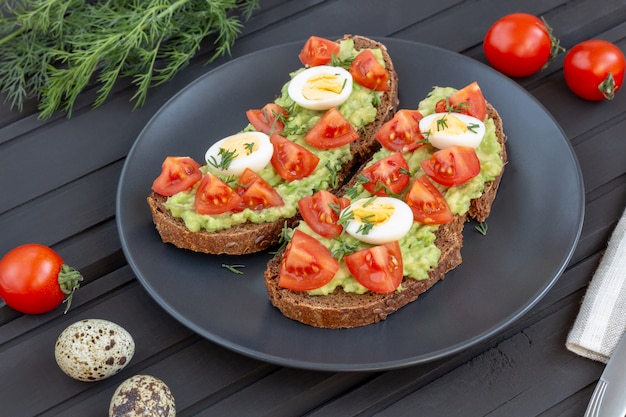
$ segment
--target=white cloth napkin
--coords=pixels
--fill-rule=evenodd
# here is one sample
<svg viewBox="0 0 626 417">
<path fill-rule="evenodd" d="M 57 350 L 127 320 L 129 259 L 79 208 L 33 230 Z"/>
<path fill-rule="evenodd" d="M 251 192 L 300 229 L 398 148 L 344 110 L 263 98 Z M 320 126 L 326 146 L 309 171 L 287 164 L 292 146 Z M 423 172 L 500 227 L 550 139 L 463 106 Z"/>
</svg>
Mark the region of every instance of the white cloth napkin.
<svg viewBox="0 0 626 417">
<path fill-rule="evenodd" d="M 618 223 L 610 239 L 606 250 L 585 294 L 580 311 L 571 330 L 567 337 L 566 346 L 570 351 L 580 355 L 600 362 L 607 363 L 610 357 L 626 328 L 626 210 Z"/>
</svg>

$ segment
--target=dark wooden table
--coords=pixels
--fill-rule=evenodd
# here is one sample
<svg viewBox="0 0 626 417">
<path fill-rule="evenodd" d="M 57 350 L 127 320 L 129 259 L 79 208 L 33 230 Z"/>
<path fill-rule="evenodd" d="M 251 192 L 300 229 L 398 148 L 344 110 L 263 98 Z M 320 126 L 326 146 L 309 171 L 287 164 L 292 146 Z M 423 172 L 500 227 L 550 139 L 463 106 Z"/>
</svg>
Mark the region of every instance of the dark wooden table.
<svg viewBox="0 0 626 417">
<path fill-rule="evenodd" d="M 133 111 L 129 86 L 121 82 L 108 102 L 96 110 L 89 108 L 95 89 L 82 94 L 70 120 L 60 114 L 46 121 L 38 120 L 35 104 L 30 102 L 21 113 L 3 106 L 0 113 L 0 255 L 25 242 L 37 242 L 52 246 L 86 278 L 67 316 L 60 308 L 44 315 L 23 315 L 0 303 L 0 414 L 4 416 L 103 416 L 115 387 L 133 374 L 148 373 L 163 379 L 174 392 L 179 416 L 292 416 L 411 415 L 436 416 L 581 416 L 604 366 L 566 351 L 565 338 L 575 319 L 582 298 L 613 229 L 626 204 L 626 91 L 611 102 L 591 103 L 577 98 L 565 87 L 562 70 L 563 54 L 543 72 L 517 81 L 546 107 L 563 129 L 575 149 L 584 177 L 586 204 L 585 219 L 579 243 L 563 276 L 534 308 L 506 329 L 460 353 L 429 363 L 389 371 L 332 373 L 275 366 L 235 353 L 195 334 L 165 312 L 146 292 L 127 263 L 120 244 L 115 217 L 116 188 L 127 152 L 150 117 L 183 86 L 229 59 L 205 65 L 210 46 L 170 83 L 152 90 L 144 107 Z M 621 0 L 549 0 L 538 2 L 486 0 L 394 1 L 354 0 L 312 0 L 300 1 L 266 0 L 247 23 L 232 52 L 233 57 L 314 34 L 325 36 L 347 33 L 412 40 L 435 45 L 485 62 L 481 41 L 490 24 L 504 14 L 522 10 L 547 19 L 566 48 L 588 38 L 608 39 L 626 50 L 626 4 Z M 53 354 L 56 337 L 70 323 L 86 317 L 111 319 L 131 331 L 138 346 L 134 359 L 122 373 L 98 383 L 82 383 L 66 377 L 56 365 Z"/>
</svg>

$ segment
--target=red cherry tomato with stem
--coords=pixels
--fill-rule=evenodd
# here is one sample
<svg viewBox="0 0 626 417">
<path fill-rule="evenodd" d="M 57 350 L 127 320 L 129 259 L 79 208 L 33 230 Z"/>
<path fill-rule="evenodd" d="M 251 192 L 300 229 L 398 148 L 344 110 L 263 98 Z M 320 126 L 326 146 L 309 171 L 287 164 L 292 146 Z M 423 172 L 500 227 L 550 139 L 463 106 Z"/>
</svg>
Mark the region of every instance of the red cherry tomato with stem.
<svg viewBox="0 0 626 417">
<path fill-rule="evenodd" d="M 614 44 L 605 40 L 586 40 L 571 48 L 565 56 L 563 69 L 566 83 L 575 94 L 584 99 L 594 101 L 611 100 L 623 84 L 626 60 L 622 51 Z"/>
<path fill-rule="evenodd" d="M 563 50 L 558 39 L 552 35 L 552 30 L 543 19 L 527 13 L 511 13 L 497 20 L 488 30 L 483 41 L 483 48 L 486 58 L 493 67 L 504 74 L 513 77 L 525 77 L 533 74 L 545 68 Z"/>
<path fill-rule="evenodd" d="M 0 297 L 12 308 L 25 314 L 39 314 L 51 311 L 63 302 L 67 302 L 65 313 L 69 310 L 73 295 L 78 288 L 83 278 L 79 272 L 65 264 L 62 258 L 52 249 L 42 244 L 29 243 L 17 247 L 8 252 L 0 261 Z"/>
</svg>

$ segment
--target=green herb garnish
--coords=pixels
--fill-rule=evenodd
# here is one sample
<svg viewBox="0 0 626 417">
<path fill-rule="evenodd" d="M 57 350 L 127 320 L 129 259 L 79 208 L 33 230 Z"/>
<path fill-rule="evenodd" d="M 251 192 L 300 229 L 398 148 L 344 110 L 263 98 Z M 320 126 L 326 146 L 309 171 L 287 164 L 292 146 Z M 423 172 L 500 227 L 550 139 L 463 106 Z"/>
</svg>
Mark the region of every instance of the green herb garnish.
<svg viewBox="0 0 626 417">
<path fill-rule="evenodd" d="M 256 143 L 253 142 L 249 143 L 245 143 L 244 146 L 245 151 L 246 149 L 246 154 L 249 155 L 253 153 L 255 144 Z"/>
<path fill-rule="evenodd" d="M 479 127 L 479 125 L 475 123 L 471 123 L 467 125 L 467 129 L 471 132 L 473 133 L 477 133 L 476 129 L 480 128 Z"/>
<path fill-rule="evenodd" d="M 279 236 L 279 245 L 276 250 L 270 252 L 270 254 L 275 255 L 282 251 L 288 244 L 290 240 L 292 235 L 293 229 L 289 228 L 287 222 L 285 221 L 283 225 L 283 227 Z"/>
<path fill-rule="evenodd" d="M 336 189 L 338 186 L 338 175 L 340 168 L 341 170 L 341 165 L 336 163 L 335 165 L 332 165 L 330 161 L 328 161 L 325 166 L 329 171 L 330 174 L 329 181 L 330 184 L 332 189 Z"/>
<path fill-rule="evenodd" d="M 222 264 L 221 266 L 234 273 L 240 275 L 244 274 L 245 273 L 237 268 L 244 268 L 245 266 L 246 265 L 237 264 L 239 265 L 234 265 Z"/>
<path fill-rule="evenodd" d="M 204 39 L 209 37 L 214 45 L 208 62 L 228 53 L 243 26 L 242 20 L 247 20 L 259 5 L 258 0 L 179 0 L 173 1 L 151 0 L 23 0 L 14 2 L 4 2 L 3 12 L 0 16 L 0 90 L 12 107 L 22 111 L 26 99 L 35 98 L 39 101 L 40 119 L 48 118 L 57 110 L 64 110 L 69 118 L 79 93 L 94 83 L 98 86 L 94 108 L 104 103 L 119 78 L 128 77 L 135 90 L 132 98 L 136 108 L 144 104 L 149 88 L 167 82 L 177 74 L 201 48 Z"/>
<path fill-rule="evenodd" d="M 335 259 L 340 260 L 344 257 L 354 252 L 358 249 L 359 245 L 358 241 L 351 243 L 342 240 L 336 239 L 340 244 L 340 245 L 330 252 Z"/>
<path fill-rule="evenodd" d="M 482 222 L 475 226 L 475 228 L 476 230 L 483 235 L 483 236 L 487 234 L 488 226 L 486 222 Z"/>
<path fill-rule="evenodd" d="M 207 162 L 207 163 L 214 167 L 218 169 L 224 170 L 228 169 L 233 160 L 238 156 L 236 150 L 230 150 L 220 147 L 218 152 L 219 160 L 212 155 Z"/>
<path fill-rule="evenodd" d="M 376 217 L 374 216 L 376 215 L 373 214 L 360 218 L 361 222 L 356 232 L 358 234 L 368 235 L 375 225 L 370 219 Z"/>
<path fill-rule="evenodd" d="M 444 114 L 444 116 L 438 119 L 437 119 L 436 123 L 437 127 L 437 131 L 444 130 L 448 127 L 446 116 Z"/>
</svg>

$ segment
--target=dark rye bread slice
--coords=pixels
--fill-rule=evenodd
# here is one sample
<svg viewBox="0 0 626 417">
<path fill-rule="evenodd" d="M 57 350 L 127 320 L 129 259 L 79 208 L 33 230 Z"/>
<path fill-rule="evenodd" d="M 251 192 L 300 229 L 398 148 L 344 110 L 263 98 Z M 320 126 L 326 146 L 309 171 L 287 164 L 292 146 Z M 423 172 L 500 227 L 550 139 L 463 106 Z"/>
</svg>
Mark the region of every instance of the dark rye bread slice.
<svg viewBox="0 0 626 417">
<path fill-rule="evenodd" d="M 282 257 L 280 253 L 271 259 L 265 273 L 265 282 L 270 301 L 276 307 L 287 317 L 315 327 L 330 328 L 353 328 L 379 322 L 386 319 L 389 314 L 414 301 L 423 293 L 444 277 L 446 273 L 462 263 L 461 250 L 463 243 L 463 228 L 469 216 L 481 222 L 488 218 L 503 172 L 495 180 L 485 184 L 483 195 L 472 201 L 470 210 L 464 216 L 456 216 L 453 221 L 437 228 L 435 244 L 442 251 L 438 264 L 430 270 L 427 279 L 417 280 L 405 277 L 402 282 L 403 291 L 384 294 L 370 292 L 363 294 L 347 293 L 338 287 L 332 294 L 325 296 L 312 296 L 307 293 L 285 289 L 278 286 L 278 274 Z M 506 140 L 500 116 L 494 108 L 488 104 L 488 115 L 495 120 L 497 138 L 502 145 L 501 157 L 506 164 L 507 158 L 505 144 Z"/>
<path fill-rule="evenodd" d="M 203 230 L 196 232 L 189 231 L 181 219 L 173 217 L 164 205 L 167 198 L 153 191 L 147 198 L 154 224 L 164 243 L 170 243 L 180 248 L 211 254 L 223 254 L 238 255 L 261 251 L 278 244 L 280 235 L 286 222 L 289 228 L 298 223 L 299 217 L 290 219 L 281 219 L 276 221 L 256 224 L 250 223 L 234 226 L 228 229 L 210 232 Z M 385 64 L 390 76 L 389 91 L 385 92 L 382 96 L 375 121 L 365 126 L 360 132 L 361 136 L 351 144 L 352 160 L 343 166 L 342 171 L 337 175 L 339 187 L 380 147 L 378 143 L 374 138 L 374 132 L 394 115 L 398 105 L 398 77 L 391 58 L 384 44 L 362 36 L 346 35 L 341 39 L 353 39 L 356 50 L 377 48 L 381 49 Z"/>
</svg>

